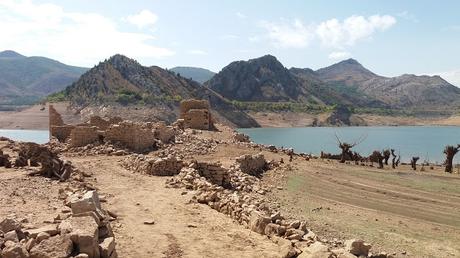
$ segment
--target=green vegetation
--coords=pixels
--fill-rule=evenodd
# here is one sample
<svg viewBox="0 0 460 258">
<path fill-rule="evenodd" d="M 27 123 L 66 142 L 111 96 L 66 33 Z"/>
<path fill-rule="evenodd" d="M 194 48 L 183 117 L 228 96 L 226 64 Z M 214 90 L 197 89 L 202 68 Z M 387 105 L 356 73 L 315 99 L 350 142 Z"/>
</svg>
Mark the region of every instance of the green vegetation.
<svg viewBox="0 0 460 258">
<path fill-rule="evenodd" d="M 245 102 L 233 100 L 231 103 L 232 105 L 241 110 L 250 111 L 268 111 L 277 112 L 286 111 L 295 112 L 302 113 L 300 112 L 307 113 L 319 113 L 326 112 L 332 110 L 335 106 L 327 106 L 315 104 L 308 103 L 288 102 Z"/>
<path fill-rule="evenodd" d="M 67 97 L 64 91 L 59 91 L 61 92 L 59 92 L 54 93 L 50 95 L 45 99 L 49 102 L 57 102 L 66 101 L 67 99 Z"/>
</svg>

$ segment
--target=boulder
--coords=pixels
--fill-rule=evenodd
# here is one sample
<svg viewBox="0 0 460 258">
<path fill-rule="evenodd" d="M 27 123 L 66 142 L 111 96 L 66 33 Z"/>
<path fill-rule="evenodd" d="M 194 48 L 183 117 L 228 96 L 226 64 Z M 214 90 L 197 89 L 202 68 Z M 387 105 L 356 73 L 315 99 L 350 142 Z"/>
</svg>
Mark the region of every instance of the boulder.
<svg viewBox="0 0 460 258">
<path fill-rule="evenodd" d="M 13 231 L 10 231 L 4 234 L 4 238 L 5 242 L 7 241 L 11 241 L 17 243 L 19 242 L 19 239 L 16 231 L 15 230 L 11 230 Z"/>
<path fill-rule="evenodd" d="M 0 223 L 0 231 L 4 232 L 8 232 L 13 230 L 17 230 L 21 228 L 21 224 L 16 220 L 11 218 L 4 218 Z"/>
<path fill-rule="evenodd" d="M 51 236 L 58 234 L 58 231 L 56 225 L 52 224 L 41 227 L 37 229 L 33 229 L 25 230 L 24 233 L 30 237 L 35 238 L 41 233 L 46 233 L 50 235 Z"/>
<path fill-rule="evenodd" d="M 99 249 L 98 238 L 99 234 L 98 225 L 92 216 L 84 216 L 82 217 L 73 217 L 69 218 L 69 223 L 63 223 L 67 227 L 65 228 L 60 227 L 62 232 L 70 232 L 65 235 L 69 235 L 71 240 L 78 249 L 80 253 L 88 254 L 89 258 L 99 257 Z"/>
<path fill-rule="evenodd" d="M 303 249 L 302 251 L 304 251 L 297 257 L 300 258 L 333 258 L 334 256 L 329 250 L 327 246 L 320 242 L 315 242 L 308 247 Z"/>
<path fill-rule="evenodd" d="M 99 202 L 99 197 L 96 191 L 87 191 L 83 196 L 83 197 L 77 200 L 73 200 L 70 204 L 70 206 L 74 215 L 86 212 L 96 211 L 101 209 L 100 200 Z"/>
<path fill-rule="evenodd" d="M 5 246 L 1 252 L 1 253 L 0 257 L 5 258 L 28 258 L 29 256 L 29 254 L 25 247 L 25 246 L 22 245 L 18 243 L 14 243 L 10 241 L 5 242 Z"/>
<path fill-rule="evenodd" d="M 112 257 L 112 254 L 115 250 L 115 239 L 112 237 L 108 237 L 103 240 L 102 243 L 99 244 L 100 256 L 102 258 L 108 258 Z"/>
<path fill-rule="evenodd" d="M 349 252 L 357 256 L 361 256 L 362 255 L 367 256 L 371 247 L 371 245 L 366 243 L 362 240 L 358 239 L 353 239 L 345 241 L 345 249 Z"/>
<path fill-rule="evenodd" d="M 271 221 L 270 217 L 265 216 L 259 212 L 255 211 L 254 210 L 251 214 L 249 222 L 249 227 L 251 230 L 256 232 L 260 234 L 264 234 L 265 233 L 265 229 L 266 227 Z"/>
<path fill-rule="evenodd" d="M 73 249 L 73 245 L 71 240 L 66 236 L 56 235 L 58 236 L 51 237 L 42 241 L 38 244 L 33 247 L 30 251 L 30 258 L 64 258 L 69 257 Z"/>
</svg>

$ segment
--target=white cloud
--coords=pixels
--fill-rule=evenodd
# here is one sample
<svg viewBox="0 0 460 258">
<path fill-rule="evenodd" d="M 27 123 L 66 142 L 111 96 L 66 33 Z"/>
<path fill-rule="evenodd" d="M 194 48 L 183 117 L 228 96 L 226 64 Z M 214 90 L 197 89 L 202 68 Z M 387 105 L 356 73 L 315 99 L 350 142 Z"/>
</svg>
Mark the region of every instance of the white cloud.
<svg viewBox="0 0 460 258">
<path fill-rule="evenodd" d="M 37 4 L 30 0 L 15 1 L 11 0 L 0 0 L 0 33 L 3 37 L 0 41 L 0 49 L 13 49 L 26 55 L 41 55 L 57 59 L 65 63 L 83 66 L 90 66 L 114 54 L 119 53 L 135 58 L 160 58 L 174 55 L 174 52 L 168 49 L 152 45 L 153 36 L 148 34 L 125 32 L 119 30 L 117 23 L 111 19 L 96 13 L 90 13 L 68 12 L 59 6 L 52 4 Z"/>
<path fill-rule="evenodd" d="M 354 15 L 349 17 L 342 21 L 335 19 L 326 20 L 318 24 L 314 24 L 306 25 L 297 19 L 291 22 L 282 21 L 277 23 L 262 21 L 259 25 L 268 31 L 268 38 L 277 46 L 282 47 L 303 48 L 309 46 L 311 42 L 317 39 L 324 46 L 338 49 L 342 49 L 348 46 L 353 46 L 359 41 L 371 38 L 374 33 L 387 30 L 395 24 L 396 20 L 393 16 L 387 15 L 374 15 L 367 17 Z"/>
<path fill-rule="evenodd" d="M 146 27 L 148 26 L 152 26 L 156 23 L 158 19 L 157 15 L 148 10 L 142 10 L 140 13 L 126 17 L 125 20 L 130 23 L 137 26 L 137 27 L 141 29 Z"/>
<path fill-rule="evenodd" d="M 244 14 L 240 12 L 237 12 L 236 15 L 238 18 L 243 19 L 247 18 L 248 17 Z"/>
<path fill-rule="evenodd" d="M 310 27 L 304 25 L 300 20 L 297 19 L 290 23 L 284 21 L 281 23 L 275 23 L 264 21 L 260 22 L 260 26 L 264 28 L 268 31 L 268 36 L 277 47 L 298 48 L 302 48 L 308 46 L 311 41 L 314 37 L 314 33 Z"/>
<path fill-rule="evenodd" d="M 207 52 L 202 50 L 196 49 L 192 50 L 190 50 L 187 52 L 188 54 L 197 55 L 207 55 Z"/>
<path fill-rule="evenodd" d="M 396 14 L 396 16 L 397 16 L 410 21 L 416 23 L 420 22 L 419 21 L 417 17 L 413 14 L 407 11 L 403 11 Z"/>
<path fill-rule="evenodd" d="M 316 33 L 324 46 L 339 48 L 342 48 L 346 46 L 353 46 L 357 42 L 361 40 L 370 38 L 376 31 L 384 31 L 391 27 L 396 23 L 396 19 L 394 17 L 387 15 L 379 16 L 381 15 L 374 15 L 367 18 L 362 16 L 352 16 L 347 18 L 341 22 L 336 19 L 330 19 L 319 24 L 316 30 Z"/>
<path fill-rule="evenodd" d="M 443 72 L 435 73 L 430 74 L 432 75 L 438 75 L 450 83 L 458 87 L 460 87 L 460 69 L 456 69 L 458 70 L 452 70 Z"/>
<path fill-rule="evenodd" d="M 330 59 L 339 60 L 347 59 L 345 58 L 350 58 L 352 56 L 351 53 L 347 52 L 333 52 L 328 55 L 329 60 Z"/>
</svg>

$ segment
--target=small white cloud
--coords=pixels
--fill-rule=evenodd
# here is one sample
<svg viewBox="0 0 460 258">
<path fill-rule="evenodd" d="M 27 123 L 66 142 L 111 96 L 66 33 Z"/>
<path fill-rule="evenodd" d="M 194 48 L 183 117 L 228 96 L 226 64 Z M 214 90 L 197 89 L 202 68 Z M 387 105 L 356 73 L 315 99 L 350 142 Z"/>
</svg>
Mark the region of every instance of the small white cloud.
<svg viewBox="0 0 460 258">
<path fill-rule="evenodd" d="M 148 26 L 152 26 L 156 23 L 158 19 L 157 15 L 148 10 L 142 10 L 140 13 L 126 17 L 125 20 L 130 23 L 137 26 L 139 28 L 144 28 Z"/>
<path fill-rule="evenodd" d="M 311 41 L 314 37 L 314 33 L 310 27 L 305 25 L 299 20 L 297 19 L 290 23 L 286 22 L 279 23 L 275 23 L 264 21 L 260 22 L 260 26 L 264 28 L 268 31 L 268 36 L 277 47 L 296 48 L 302 48 L 308 46 Z"/>
<path fill-rule="evenodd" d="M 228 34 L 220 36 L 220 39 L 223 40 L 235 40 L 239 38 L 239 36 L 231 34 Z"/>
<path fill-rule="evenodd" d="M 460 69 L 456 69 L 458 70 L 453 70 L 429 74 L 432 75 L 438 75 L 450 83 L 458 87 L 460 87 Z"/>
<path fill-rule="evenodd" d="M 260 26 L 267 30 L 269 39 L 277 46 L 282 47 L 303 48 L 309 46 L 312 41 L 317 40 L 324 46 L 333 48 L 342 49 L 348 46 L 353 46 L 359 41 L 371 38 L 374 33 L 387 30 L 395 24 L 396 20 L 393 16 L 387 15 L 374 15 L 367 17 L 353 15 L 342 21 L 335 19 L 326 20 L 318 24 L 305 25 L 302 21 L 296 19 L 291 22 L 282 21 L 277 23 L 264 21 L 260 22 Z"/>
<path fill-rule="evenodd" d="M 408 20 L 412 22 L 417 23 L 419 22 L 418 18 L 413 14 L 407 11 L 402 11 L 404 12 L 400 12 L 395 15 L 403 19 Z"/>
<path fill-rule="evenodd" d="M 364 39 L 369 39 L 376 31 L 384 31 L 390 28 L 396 23 L 396 19 L 392 16 L 386 15 L 381 16 L 379 15 L 374 15 L 367 18 L 362 16 L 350 16 L 341 22 L 336 19 L 331 19 L 323 22 L 318 25 L 316 32 L 321 42 L 325 46 L 339 48 L 343 48 L 346 46 L 353 46 L 357 42 Z"/>
<path fill-rule="evenodd" d="M 203 50 L 195 49 L 194 50 L 190 50 L 189 49 L 188 54 L 195 55 L 207 55 L 207 52 Z"/>
<path fill-rule="evenodd" d="M 352 56 L 351 53 L 347 52 L 333 52 L 328 55 L 329 60 L 330 59 L 339 60 L 347 59 L 345 58 L 350 58 Z"/>
<path fill-rule="evenodd" d="M 247 18 L 248 17 L 244 14 L 240 12 L 237 12 L 236 15 L 238 18 L 243 19 Z"/>
</svg>

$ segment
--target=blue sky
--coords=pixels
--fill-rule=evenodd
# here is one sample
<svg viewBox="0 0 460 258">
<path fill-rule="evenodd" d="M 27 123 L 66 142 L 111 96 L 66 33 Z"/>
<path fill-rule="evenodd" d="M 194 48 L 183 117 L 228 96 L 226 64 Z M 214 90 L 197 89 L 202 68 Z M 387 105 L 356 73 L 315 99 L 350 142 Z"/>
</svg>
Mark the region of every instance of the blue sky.
<svg viewBox="0 0 460 258">
<path fill-rule="evenodd" d="M 134 0 L 129 1 L 89 0 L 0 0 L 0 49 L 12 49 L 27 55 L 40 55 L 50 57 L 69 64 L 89 67 L 118 52 L 136 59 L 143 65 L 157 65 L 162 67 L 187 66 L 196 66 L 218 71 L 232 61 L 249 59 L 268 54 L 274 55 L 287 67 L 306 67 L 317 69 L 350 57 L 354 58 L 376 73 L 387 76 L 394 76 L 406 73 L 423 74 L 439 74 L 460 87 L 460 1 L 400 1 L 300 1 L 235 0 L 231 1 L 191 0 L 148 1 Z"/>
</svg>

